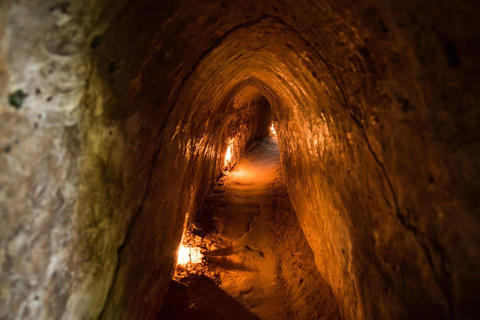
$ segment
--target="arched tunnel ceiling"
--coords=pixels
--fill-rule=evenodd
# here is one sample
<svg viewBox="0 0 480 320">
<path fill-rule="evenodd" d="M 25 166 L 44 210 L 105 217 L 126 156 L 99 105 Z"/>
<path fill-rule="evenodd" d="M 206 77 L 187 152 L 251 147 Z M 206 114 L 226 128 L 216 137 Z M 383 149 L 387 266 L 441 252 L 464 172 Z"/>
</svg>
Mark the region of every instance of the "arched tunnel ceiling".
<svg viewBox="0 0 480 320">
<path fill-rule="evenodd" d="M 6 211 L 2 246 L 10 248 L 1 285 L 9 289 L 18 280 L 22 288 L 9 294 L 2 316 L 34 310 L 44 318 L 152 318 L 158 310 L 174 268 L 176 251 L 185 225 L 201 205 L 212 181 L 221 173 L 228 142 L 233 138 L 236 159 L 245 154 L 248 143 L 262 135 L 262 95 L 269 101 L 277 129 L 285 181 L 301 225 L 314 254 L 319 271 L 331 287 L 344 319 L 463 319 L 476 314 L 479 288 L 478 183 L 478 98 L 475 51 L 469 49 L 478 39 L 475 1 L 427 1 L 406 4 L 400 1 L 233 1 L 202 3 L 195 1 L 79 1 L 66 5 L 52 2 L 21 4 L 10 1 L 0 4 L 1 67 L 3 123 L 1 142 L 10 147 L 1 160 L 8 173 L 1 180 L 7 186 L 1 199 Z M 22 109 L 5 105 L 7 95 L 20 87 L 29 94 Z M 29 220 L 28 212 L 36 212 L 36 221 Z M 34 261 L 33 252 L 45 258 Z M 20 42 L 13 34 L 25 35 Z M 54 292 L 61 282 L 63 291 Z"/>
</svg>

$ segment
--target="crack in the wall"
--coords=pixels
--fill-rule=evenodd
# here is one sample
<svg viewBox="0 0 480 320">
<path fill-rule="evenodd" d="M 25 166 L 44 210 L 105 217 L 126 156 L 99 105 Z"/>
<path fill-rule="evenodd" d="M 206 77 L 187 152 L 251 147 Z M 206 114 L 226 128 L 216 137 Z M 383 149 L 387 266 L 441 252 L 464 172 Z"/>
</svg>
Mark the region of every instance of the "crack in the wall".
<svg viewBox="0 0 480 320">
<path fill-rule="evenodd" d="M 450 317 L 454 319 L 454 311 L 453 298 L 451 292 L 451 279 L 445 267 L 445 255 L 440 245 L 436 240 L 417 228 L 409 222 L 407 220 L 401 213 L 398 203 L 397 197 L 393 187 L 393 185 L 386 171 L 385 167 L 373 150 L 367 137 L 363 126 L 358 119 L 351 115 L 353 120 L 358 124 L 365 139 L 369 151 L 372 155 L 377 163 L 380 167 L 391 192 L 395 207 L 396 215 L 403 226 L 412 233 L 414 237 L 424 253 L 436 282 L 437 282 L 445 296 L 448 306 Z M 428 241 L 434 248 L 441 260 L 440 264 L 442 269 L 443 277 L 438 274 L 437 270 L 428 246 L 424 241 Z"/>
</svg>

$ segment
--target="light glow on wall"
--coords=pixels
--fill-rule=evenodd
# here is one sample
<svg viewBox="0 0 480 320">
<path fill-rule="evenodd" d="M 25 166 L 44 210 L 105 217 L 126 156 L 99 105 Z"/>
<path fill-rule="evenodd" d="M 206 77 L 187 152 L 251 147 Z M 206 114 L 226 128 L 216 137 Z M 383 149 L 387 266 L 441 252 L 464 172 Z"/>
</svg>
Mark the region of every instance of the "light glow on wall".
<svg viewBox="0 0 480 320">
<path fill-rule="evenodd" d="M 233 155 L 233 144 L 234 140 L 232 139 L 229 140 L 229 145 L 228 145 L 225 157 L 224 164 L 224 165 L 228 171 L 228 168 L 232 161 Z"/>
<path fill-rule="evenodd" d="M 181 265 L 183 266 L 188 264 L 191 263 L 193 264 L 202 263 L 203 258 L 203 254 L 200 252 L 200 248 L 196 247 L 189 247 L 182 244 L 179 249 L 177 261 L 177 265 Z"/>
<path fill-rule="evenodd" d="M 274 127 L 274 125 L 272 122 L 270 129 L 272 135 L 276 135 L 276 131 Z"/>
</svg>

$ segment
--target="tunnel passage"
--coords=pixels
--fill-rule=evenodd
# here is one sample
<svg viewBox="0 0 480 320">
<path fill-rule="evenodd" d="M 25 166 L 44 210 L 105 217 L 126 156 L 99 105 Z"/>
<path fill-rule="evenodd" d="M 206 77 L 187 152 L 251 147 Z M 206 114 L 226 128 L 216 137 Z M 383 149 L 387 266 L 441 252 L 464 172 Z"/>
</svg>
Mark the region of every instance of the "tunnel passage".
<svg viewBox="0 0 480 320">
<path fill-rule="evenodd" d="M 480 223 L 478 213 L 479 140 L 478 131 L 478 5 L 474 0 L 408 2 L 393 0 L 363 2 L 326 0 L 234 1 L 61 1 L 18 2 L 9 0 L 0 2 L 0 169 L 0 201 L 3 221 L 0 234 L 0 319 L 153 319 L 158 312 L 172 278 L 182 233 L 192 222 L 217 178 L 245 155 L 250 143 L 266 135 L 272 118 L 277 133 L 283 178 L 301 229 L 313 253 L 316 269 L 331 289 L 342 319 L 477 319 L 480 287 Z M 224 163 L 229 149 L 233 156 L 231 163 Z"/>
<path fill-rule="evenodd" d="M 198 212 L 192 225 L 184 234 L 178 258 L 176 271 L 156 319 L 182 320 L 265 319 L 339 319 L 338 306 L 330 288 L 317 270 L 313 253 L 306 240 L 292 207 L 282 178 L 278 146 L 275 131 L 272 129 L 272 135 L 259 141 L 235 167 L 216 182 L 202 209 Z"/>
</svg>

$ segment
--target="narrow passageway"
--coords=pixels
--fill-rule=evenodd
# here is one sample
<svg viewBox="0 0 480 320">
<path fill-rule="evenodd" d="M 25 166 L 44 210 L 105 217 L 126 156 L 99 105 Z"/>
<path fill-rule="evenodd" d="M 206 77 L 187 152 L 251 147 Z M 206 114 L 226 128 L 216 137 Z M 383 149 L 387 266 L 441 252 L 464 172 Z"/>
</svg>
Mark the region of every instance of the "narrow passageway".
<svg viewBox="0 0 480 320">
<path fill-rule="evenodd" d="M 461 320 L 480 319 L 480 11 L 479 0 L 412 1 L 394 0 L 363 1 L 349 0 L 134 0 L 0 0 L 0 320 L 86 320 L 223 319 Z M 268 135 L 273 121 L 278 142 Z"/>
<path fill-rule="evenodd" d="M 207 200 L 204 209 L 199 213 L 190 236 L 190 244 L 202 248 L 204 257 L 202 263 L 179 266 L 157 319 L 328 319 L 339 319 L 338 308 L 330 289 L 316 269 L 313 254 L 305 239 L 289 200 L 282 178 L 278 145 L 275 136 L 264 139 L 224 177 L 216 185 Z"/>
</svg>

